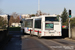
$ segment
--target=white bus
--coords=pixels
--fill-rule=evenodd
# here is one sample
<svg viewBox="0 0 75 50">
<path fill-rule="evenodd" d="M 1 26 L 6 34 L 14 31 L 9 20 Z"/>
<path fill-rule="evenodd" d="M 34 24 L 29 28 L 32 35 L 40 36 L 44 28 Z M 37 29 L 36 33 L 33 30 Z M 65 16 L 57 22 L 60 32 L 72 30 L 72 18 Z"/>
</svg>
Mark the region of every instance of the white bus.
<svg viewBox="0 0 75 50">
<path fill-rule="evenodd" d="M 61 18 L 59 17 L 56 16 L 58 15 L 41 15 L 43 16 L 36 17 L 26 18 L 24 19 L 22 25 L 23 25 L 22 29 L 23 27 L 24 33 L 26 33 L 32 35 L 37 35 L 38 37 L 49 36 L 62 36 L 62 29 L 61 25 L 62 27 L 61 22 Z"/>
</svg>

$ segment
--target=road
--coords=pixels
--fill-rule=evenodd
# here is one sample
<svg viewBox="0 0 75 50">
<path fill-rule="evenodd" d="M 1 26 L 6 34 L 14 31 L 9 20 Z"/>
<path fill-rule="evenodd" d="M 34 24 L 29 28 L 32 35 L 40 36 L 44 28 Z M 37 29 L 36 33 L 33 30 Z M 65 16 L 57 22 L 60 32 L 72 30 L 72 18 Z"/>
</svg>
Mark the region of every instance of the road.
<svg viewBox="0 0 75 50">
<path fill-rule="evenodd" d="M 36 36 L 30 37 L 30 35 L 24 35 L 20 32 L 10 32 L 10 33 L 12 36 L 12 38 L 8 44 L 4 46 L 3 50 L 75 50 L 75 41 L 65 39 L 61 38 L 46 38 L 38 39 L 38 37 Z"/>
</svg>

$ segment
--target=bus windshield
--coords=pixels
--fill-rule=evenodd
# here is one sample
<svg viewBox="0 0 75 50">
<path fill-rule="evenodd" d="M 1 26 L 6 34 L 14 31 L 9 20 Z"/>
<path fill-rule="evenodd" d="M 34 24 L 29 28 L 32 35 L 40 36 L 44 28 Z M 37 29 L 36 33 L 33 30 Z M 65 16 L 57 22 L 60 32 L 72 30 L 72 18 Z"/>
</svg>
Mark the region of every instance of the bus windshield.
<svg viewBox="0 0 75 50">
<path fill-rule="evenodd" d="M 45 17 L 45 21 L 59 21 L 59 17 Z"/>
<path fill-rule="evenodd" d="M 47 30 L 52 29 L 54 28 L 54 24 L 52 23 L 46 23 L 45 26 L 46 31 Z"/>
</svg>

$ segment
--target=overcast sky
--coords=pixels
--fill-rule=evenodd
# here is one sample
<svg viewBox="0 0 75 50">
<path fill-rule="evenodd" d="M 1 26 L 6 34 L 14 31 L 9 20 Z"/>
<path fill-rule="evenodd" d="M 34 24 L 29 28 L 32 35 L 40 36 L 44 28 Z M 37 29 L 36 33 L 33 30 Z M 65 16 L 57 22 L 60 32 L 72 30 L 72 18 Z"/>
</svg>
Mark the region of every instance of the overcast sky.
<svg viewBox="0 0 75 50">
<path fill-rule="evenodd" d="M 30 14 L 34 13 L 35 14 L 37 12 L 38 8 L 38 0 L 0 0 L 0 8 L 3 12 L 7 14 L 12 14 L 10 13 L 16 12 L 22 14 Z M 67 12 L 70 8 L 72 10 L 72 14 L 75 14 L 75 0 L 40 0 L 40 10 L 45 13 L 54 14 L 60 14 L 63 10 L 65 7 L 67 10 Z"/>
</svg>

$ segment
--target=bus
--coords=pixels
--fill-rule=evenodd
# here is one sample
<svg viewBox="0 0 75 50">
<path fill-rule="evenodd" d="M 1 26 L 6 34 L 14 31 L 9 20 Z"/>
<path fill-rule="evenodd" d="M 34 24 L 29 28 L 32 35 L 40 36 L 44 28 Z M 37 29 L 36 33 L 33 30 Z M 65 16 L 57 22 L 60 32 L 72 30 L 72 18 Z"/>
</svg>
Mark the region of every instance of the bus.
<svg viewBox="0 0 75 50">
<path fill-rule="evenodd" d="M 61 22 L 62 24 L 61 19 L 60 17 L 57 17 L 57 15 L 41 15 L 43 16 L 36 17 L 26 18 L 21 21 L 23 21 L 22 26 L 23 32 L 29 34 L 31 35 L 29 36 L 36 35 L 40 38 L 42 37 L 49 36 L 49 37 L 52 36 L 52 37 L 55 36 L 62 36 L 62 27 L 60 26 L 62 26 Z"/>
</svg>

